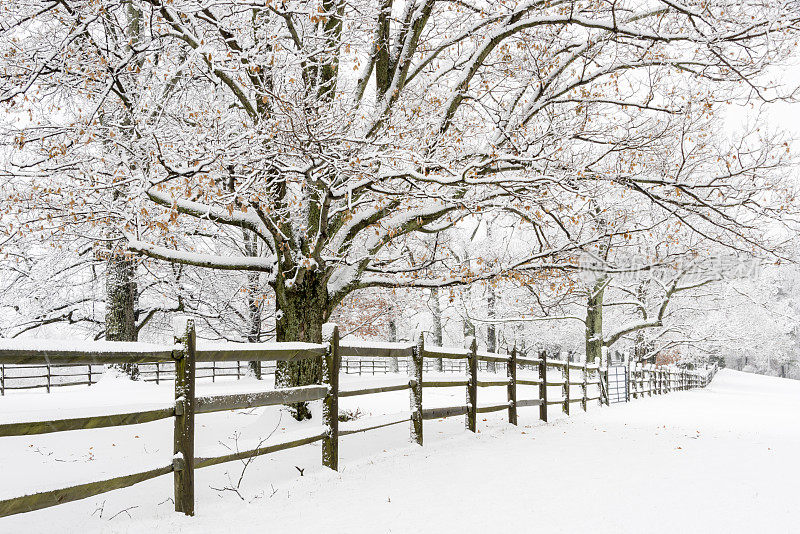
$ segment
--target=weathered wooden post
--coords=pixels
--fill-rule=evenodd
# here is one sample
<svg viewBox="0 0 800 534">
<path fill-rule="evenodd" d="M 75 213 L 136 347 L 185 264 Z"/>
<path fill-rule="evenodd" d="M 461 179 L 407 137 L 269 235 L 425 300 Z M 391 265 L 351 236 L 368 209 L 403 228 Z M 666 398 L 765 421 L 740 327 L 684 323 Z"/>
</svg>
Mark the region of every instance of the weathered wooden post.
<svg viewBox="0 0 800 534">
<path fill-rule="evenodd" d="M 658 387 L 658 370 L 655 365 L 656 364 L 651 364 L 651 384 L 652 394 L 655 395 L 659 394 Z"/>
<path fill-rule="evenodd" d="M 662 388 L 662 373 L 660 367 L 655 367 L 655 392 L 658 396 L 663 393 Z"/>
<path fill-rule="evenodd" d="M 508 383 L 507 387 L 508 405 L 508 415 L 509 423 L 513 425 L 518 425 L 517 408 L 517 381 L 516 377 L 517 373 L 517 365 L 516 346 L 514 346 L 511 351 L 507 365 L 507 371 Z"/>
<path fill-rule="evenodd" d="M 476 432 L 477 420 L 477 392 L 478 372 L 477 343 L 474 336 L 470 336 L 464 341 L 469 352 L 467 361 L 468 369 L 468 380 L 466 396 L 467 406 L 467 412 L 465 420 L 466 427 L 469 431 Z"/>
<path fill-rule="evenodd" d="M 645 389 L 648 384 L 648 381 L 646 368 L 646 364 L 640 363 L 640 369 L 641 393 L 640 398 L 645 398 L 646 389 Z"/>
<path fill-rule="evenodd" d="M 546 423 L 548 420 L 548 410 L 547 406 L 548 402 L 547 395 L 547 372 L 546 351 L 540 351 L 539 374 L 539 396 L 541 401 L 540 408 L 540 419 Z"/>
<path fill-rule="evenodd" d="M 609 399 L 608 384 L 603 385 L 603 379 L 601 369 L 601 361 L 599 357 L 595 357 L 594 363 L 597 367 L 597 372 L 599 396 L 599 406 L 602 407 L 603 403 L 603 399 L 605 395 L 606 400 L 606 404 L 609 405 Z"/>
<path fill-rule="evenodd" d="M 582 393 L 581 406 L 584 412 L 588 411 L 587 410 L 588 394 L 588 381 L 589 375 L 588 366 L 588 362 L 584 360 L 583 370 L 583 379 L 581 387 Z"/>
<path fill-rule="evenodd" d="M 420 332 L 416 346 L 412 350 L 409 372 L 410 376 L 410 409 L 411 413 L 410 432 L 410 441 L 419 445 L 423 444 L 422 394 L 423 390 L 423 374 L 424 340 L 423 333 Z"/>
<path fill-rule="evenodd" d="M 570 413 L 570 374 L 569 370 L 570 368 L 569 361 L 568 357 L 564 364 L 562 375 L 563 376 L 564 384 L 563 392 L 564 400 L 562 410 L 564 414 L 569 415 Z"/>
<path fill-rule="evenodd" d="M 644 372 L 642 363 L 637 363 L 637 398 L 640 399 L 644 397 Z"/>
<path fill-rule="evenodd" d="M 326 428 L 326 432 L 322 442 L 322 465 L 338 472 L 338 420 L 339 372 L 341 358 L 339 350 L 339 336 L 338 325 L 331 323 L 324 323 L 322 330 L 323 343 L 327 345 L 326 352 L 322 360 L 323 384 L 328 385 L 328 390 L 323 400 L 323 424 Z"/>
<path fill-rule="evenodd" d="M 631 367 L 630 365 L 626 360 L 625 365 L 625 402 L 631 402 Z"/>
<path fill-rule="evenodd" d="M 194 516 L 194 414 L 195 392 L 195 360 L 196 338 L 194 319 L 180 315 L 173 320 L 175 347 L 172 354 L 176 362 L 174 440 L 173 468 L 174 472 L 174 495 L 175 511 Z"/>
</svg>

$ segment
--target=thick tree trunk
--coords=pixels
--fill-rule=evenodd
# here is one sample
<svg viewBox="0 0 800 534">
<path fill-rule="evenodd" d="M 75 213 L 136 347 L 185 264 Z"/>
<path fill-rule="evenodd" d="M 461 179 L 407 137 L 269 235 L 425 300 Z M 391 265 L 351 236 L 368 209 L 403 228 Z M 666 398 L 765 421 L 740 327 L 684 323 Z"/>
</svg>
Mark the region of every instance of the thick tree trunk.
<svg viewBox="0 0 800 534">
<path fill-rule="evenodd" d="M 429 301 L 433 320 L 433 336 L 432 343 L 440 347 L 443 345 L 443 337 L 442 318 L 440 305 L 438 288 L 432 288 Z M 443 368 L 442 358 L 434 358 L 434 371 L 441 372 Z"/>
<path fill-rule="evenodd" d="M 330 317 L 330 306 L 325 279 L 317 272 L 307 272 L 301 282 L 290 288 L 285 287 L 280 279 L 275 287 L 277 312 L 276 317 L 276 340 L 280 342 L 299 342 L 322 343 L 322 326 Z M 296 361 L 282 361 L 277 364 L 275 375 L 275 387 L 295 387 L 320 383 L 322 376 L 322 366 L 321 357 Z M 307 403 L 298 403 L 288 406 L 292 415 L 297 420 L 311 419 L 311 414 Z"/>
<path fill-rule="evenodd" d="M 135 279 L 135 261 L 116 250 L 112 250 L 106 263 L 106 300 L 105 339 L 111 341 L 137 341 L 138 335 L 136 325 L 135 312 L 137 296 L 137 289 Z M 115 367 L 120 368 L 134 380 L 138 378 L 139 373 L 138 364 L 120 364 Z"/>
<path fill-rule="evenodd" d="M 586 361 L 592 363 L 598 358 L 602 360 L 603 334 L 603 327 L 602 320 L 604 291 L 605 279 L 600 279 L 595 284 L 590 293 L 587 304 L 586 325 L 585 333 L 586 343 Z"/>
</svg>

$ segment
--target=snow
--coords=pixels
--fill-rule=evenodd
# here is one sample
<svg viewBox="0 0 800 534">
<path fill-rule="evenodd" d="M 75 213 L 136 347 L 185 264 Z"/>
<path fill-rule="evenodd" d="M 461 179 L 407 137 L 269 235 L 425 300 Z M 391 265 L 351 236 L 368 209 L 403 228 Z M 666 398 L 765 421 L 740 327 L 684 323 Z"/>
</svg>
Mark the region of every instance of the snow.
<svg viewBox="0 0 800 534">
<path fill-rule="evenodd" d="M 151 531 L 184 533 L 251 532 L 448 532 L 529 531 L 532 524 L 540 532 L 795 532 L 796 498 L 800 484 L 800 382 L 722 370 L 707 389 L 673 393 L 598 409 L 595 402 L 586 415 L 573 405 L 573 417 L 563 417 L 558 406 L 551 407 L 551 424 L 538 423 L 538 407 L 519 409 L 519 427 L 507 425 L 504 412 L 479 415 L 477 435 L 465 431 L 463 417 L 425 422 L 425 446 L 408 445 L 408 424 L 400 424 L 341 438 L 339 473 L 322 468 L 318 443 L 257 458 L 249 465 L 238 494 L 219 489 L 237 482 L 243 464 L 235 462 L 196 471 L 197 515 L 190 519 L 172 511 L 172 477 L 164 476 L 132 487 L 45 510 L 0 519 L 4 532 L 48 532 L 55 523 L 64 531 L 132 533 Z M 83 481 L 102 479 L 101 473 L 114 468 L 133 472 L 139 464 L 171 458 L 172 423 L 168 420 L 128 427 L 0 439 L 4 478 L 2 497 L 18 496 L 33 488 L 66 486 L 66 475 L 78 473 Z M 197 455 L 237 444 L 244 450 L 252 439 L 272 434 L 269 443 L 319 424 L 320 403 L 313 403 L 314 421 L 299 424 L 268 408 L 197 416 Z M 339 399 L 342 410 L 360 409 L 380 423 L 408 409 L 408 391 Z M 19 395 L 40 409 L 46 402 L 66 407 L 95 388 L 61 393 Z M 464 387 L 424 390 L 425 408 L 464 402 Z M 198 385 L 199 395 L 258 386 L 255 380 Z M 505 402 L 505 387 L 479 389 L 479 403 Z M 141 385 L 140 400 L 154 401 L 171 387 Z M 341 377 L 348 390 L 374 383 L 372 377 Z M 15 395 L 0 399 L 0 410 L 15 402 Z M 367 426 L 367 418 L 341 427 Z M 520 390 L 519 399 L 531 395 Z"/>
<path fill-rule="evenodd" d="M 14 352 L 19 351 L 28 351 L 40 353 L 45 353 L 45 360 L 48 353 L 73 353 L 77 355 L 109 352 L 135 354 L 148 354 L 158 352 L 170 352 L 174 349 L 173 345 L 147 343 L 143 342 L 97 341 L 67 339 L 12 338 L 14 339 L 0 339 L 0 352 L 5 351 Z M 41 354 L 38 354 L 37 363 L 41 363 Z"/>
<path fill-rule="evenodd" d="M 351 348 L 390 349 L 394 349 L 403 350 L 411 348 L 416 345 L 412 343 L 394 342 L 383 342 L 379 341 L 363 340 L 355 338 L 350 338 L 345 341 L 343 340 L 340 345 L 343 348 Z"/>
</svg>

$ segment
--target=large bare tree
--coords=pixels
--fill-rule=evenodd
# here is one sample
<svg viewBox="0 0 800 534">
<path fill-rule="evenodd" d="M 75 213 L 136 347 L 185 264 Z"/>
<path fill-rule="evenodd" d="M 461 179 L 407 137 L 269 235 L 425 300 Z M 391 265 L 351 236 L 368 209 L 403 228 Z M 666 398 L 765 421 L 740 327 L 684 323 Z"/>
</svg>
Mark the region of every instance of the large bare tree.
<svg viewBox="0 0 800 534">
<path fill-rule="evenodd" d="M 639 172 L 605 172 L 602 163 L 620 148 L 649 137 L 663 116 L 681 112 L 688 94 L 712 107 L 716 88 L 742 83 L 750 93 L 769 98 L 769 89 L 758 83 L 758 72 L 785 53 L 799 16 L 790 2 L 721 0 L 717 3 L 553 1 L 492 2 L 319 0 L 257 3 L 184 0 L 120 0 L 112 1 L 64 0 L 56 2 L 16 2 L 2 5 L 0 101 L 34 119 L 8 128 L 5 139 L 39 153 L 15 165 L 32 173 L 69 175 L 74 192 L 96 193 L 97 177 L 124 196 L 125 210 L 107 218 L 127 250 L 164 261 L 210 268 L 265 273 L 275 297 L 277 340 L 321 341 L 321 327 L 345 296 L 363 287 L 442 287 L 495 276 L 502 269 L 556 261 L 561 253 L 587 244 L 570 240 L 552 247 L 546 239 L 511 263 L 482 272 L 442 272 L 443 259 L 432 251 L 411 262 L 405 244 L 415 233 L 437 233 L 488 207 L 513 213 L 536 226 L 541 215 L 563 228 L 561 195 L 581 198 L 583 180 L 605 180 L 678 211 L 706 211 L 696 183 L 673 182 L 669 176 L 642 182 Z M 317 362 L 281 363 L 276 377 L 280 385 L 300 385 L 319 379 Z M 91 219 L 90 200 L 81 197 L 69 214 Z M 233 234 L 251 243 L 242 254 L 231 244 Z M 309 417 L 306 407 L 298 406 L 296 417 Z"/>
</svg>

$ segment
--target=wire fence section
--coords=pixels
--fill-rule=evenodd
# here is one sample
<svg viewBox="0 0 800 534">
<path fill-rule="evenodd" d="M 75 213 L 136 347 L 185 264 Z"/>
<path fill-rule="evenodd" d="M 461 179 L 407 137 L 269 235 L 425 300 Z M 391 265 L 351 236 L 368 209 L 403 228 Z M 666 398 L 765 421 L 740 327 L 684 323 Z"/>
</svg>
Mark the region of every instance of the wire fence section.
<svg viewBox="0 0 800 534">
<path fill-rule="evenodd" d="M 173 455 L 150 470 L 27 495 L 0 501 L 0 517 L 49 507 L 107 492 L 171 473 L 174 479 L 174 510 L 189 515 L 195 514 L 194 471 L 201 468 L 244 459 L 321 441 L 322 465 L 338 471 L 339 437 L 399 424 L 409 424 L 410 441 L 422 446 L 425 420 L 463 416 L 467 430 L 477 432 L 478 414 L 503 411 L 512 425 L 517 425 L 519 408 L 538 407 L 538 418 L 546 422 L 550 405 L 568 415 L 575 410 L 586 411 L 589 403 L 609 404 L 608 372 L 597 363 L 550 360 L 542 352 L 537 359 L 518 355 L 515 348 L 507 354 L 479 352 L 474 338 L 468 338 L 465 348 L 426 347 L 422 337 L 414 344 L 386 343 L 340 343 L 337 325 L 323 325 L 323 343 L 236 343 L 197 345 L 193 320 L 184 316 L 175 322 L 174 343 L 92 342 L 70 344 L 43 340 L 0 340 L 0 365 L 33 375 L 30 368 L 45 365 L 50 388 L 58 371 L 85 365 L 87 383 L 93 382 L 95 366 L 114 364 L 139 364 L 144 370 L 143 379 L 174 381 L 174 402 L 148 410 L 38 421 L 0 424 L 0 437 L 29 435 L 140 424 L 169 418 L 173 420 Z M 195 416 L 213 412 L 314 401 L 322 400 L 322 419 L 319 426 L 309 426 L 286 440 L 214 457 L 199 457 L 194 454 Z M 272 370 L 278 361 L 295 361 L 312 358 L 322 360 L 322 383 L 239 394 L 196 396 L 195 383 L 200 377 L 242 376 L 242 362 L 256 362 Z M 701 372 L 662 368 L 634 369 L 629 378 L 633 398 L 707 386 L 717 369 Z M 410 411 L 359 420 L 339 427 L 339 398 L 408 390 Z M 369 372 L 399 372 L 397 380 L 360 384 L 358 389 L 340 389 L 339 374 L 355 372 L 355 361 L 371 362 Z M 423 409 L 422 399 L 425 388 L 460 387 L 466 388 L 465 402 L 450 406 Z M 505 402 L 480 403 L 480 388 L 499 387 L 506 389 Z M 480 367 L 491 367 L 501 375 L 478 375 Z M 438 371 L 460 373 L 451 379 Z M 357 372 L 366 373 L 363 364 Z"/>
</svg>

